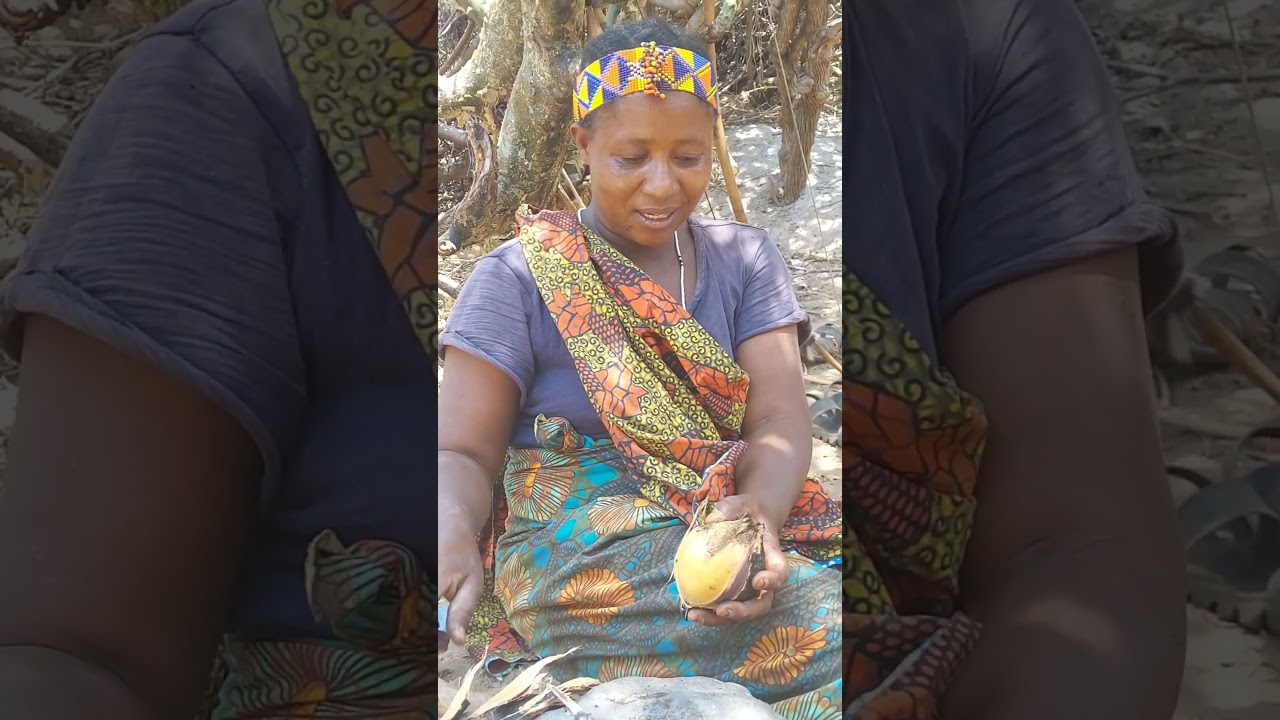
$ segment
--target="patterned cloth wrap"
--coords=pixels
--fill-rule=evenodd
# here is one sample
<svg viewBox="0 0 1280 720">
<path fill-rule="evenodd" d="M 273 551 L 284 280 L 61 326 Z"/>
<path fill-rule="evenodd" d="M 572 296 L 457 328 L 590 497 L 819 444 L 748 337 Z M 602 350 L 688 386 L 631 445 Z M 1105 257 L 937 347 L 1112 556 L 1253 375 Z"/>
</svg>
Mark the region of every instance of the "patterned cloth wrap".
<svg viewBox="0 0 1280 720">
<path fill-rule="evenodd" d="M 975 507 L 974 488 L 987 430 L 987 419 L 978 401 L 960 389 L 952 377 L 933 364 L 918 343 L 858 279 L 846 271 L 843 284 L 843 384 L 844 606 L 844 675 L 846 682 L 846 717 L 861 720 L 929 720 L 937 717 L 941 698 L 957 666 L 977 641 L 978 623 L 955 609 L 959 570 L 971 532 Z"/>
<path fill-rule="evenodd" d="M 607 242 L 580 226 L 573 214 L 546 211 L 533 215 L 523 207 L 517 221 L 521 244 L 543 300 L 573 356 L 582 382 L 610 437 L 606 439 L 585 438 L 561 418 L 538 417 L 534 430 L 543 447 L 511 449 L 490 525 L 480 539 L 487 567 L 486 591 L 469 630 L 468 644 L 474 658 L 495 657 L 513 661 L 579 649 L 551 667 L 556 677 L 707 676 L 742 685 L 791 720 L 838 719 L 841 711 L 839 591 L 840 507 L 809 479 L 779 537 L 790 562 L 790 576 L 766 617 L 718 629 L 684 620 L 671 572 L 675 551 L 698 507 L 735 493 L 735 468 L 746 446 L 740 437 L 749 380 L 724 349 L 668 294 Z"/>
<path fill-rule="evenodd" d="M 437 71 L 437 3 L 424 0 L 267 0 L 268 12 L 284 56 L 331 163 L 425 350 L 434 357 L 437 351 Z M 317 619 L 332 627 L 337 639 L 250 642 L 231 635 L 224 640 L 208 703 L 200 715 L 218 720 L 335 719 L 422 720 L 437 715 L 435 558 L 420 558 L 396 543 L 369 540 L 346 546 L 328 530 L 313 540 L 306 561 L 307 595 Z"/>
<path fill-rule="evenodd" d="M 712 107 L 718 109 L 715 66 L 707 59 L 688 49 L 664 46 L 651 42 L 639 47 L 611 53 L 591 63 L 579 75 L 575 84 L 574 121 L 580 121 L 593 111 L 612 101 L 632 93 L 642 92 L 664 98 L 667 91 L 687 92 L 707 101 Z"/>
</svg>

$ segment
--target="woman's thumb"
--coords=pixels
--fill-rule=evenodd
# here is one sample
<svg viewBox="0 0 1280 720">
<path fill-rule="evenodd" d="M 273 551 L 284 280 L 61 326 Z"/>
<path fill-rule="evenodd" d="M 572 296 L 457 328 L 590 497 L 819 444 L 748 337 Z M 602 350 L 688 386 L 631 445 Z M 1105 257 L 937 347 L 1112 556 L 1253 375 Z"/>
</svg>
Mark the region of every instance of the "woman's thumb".
<svg viewBox="0 0 1280 720">
<path fill-rule="evenodd" d="M 739 495 L 725 497 L 715 503 L 712 510 L 705 518 L 706 523 L 737 520 L 750 514 L 749 504 Z"/>
</svg>

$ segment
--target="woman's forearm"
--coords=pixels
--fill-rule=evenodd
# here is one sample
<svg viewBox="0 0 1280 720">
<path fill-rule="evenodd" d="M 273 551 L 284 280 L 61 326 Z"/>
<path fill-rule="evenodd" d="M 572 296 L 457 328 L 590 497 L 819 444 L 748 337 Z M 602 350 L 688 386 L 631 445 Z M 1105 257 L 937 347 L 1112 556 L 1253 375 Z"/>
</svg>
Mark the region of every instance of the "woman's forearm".
<svg viewBox="0 0 1280 720">
<path fill-rule="evenodd" d="M 739 493 L 753 495 L 766 509 L 766 513 L 775 524 L 774 529 L 780 531 L 795 504 L 809 471 L 812 455 L 812 439 L 809 418 L 776 417 L 763 420 L 743 435 L 748 447 L 737 469 L 737 489 Z"/>
<path fill-rule="evenodd" d="M 441 525 L 463 523 L 464 529 L 473 534 L 479 533 L 488 521 L 491 513 L 493 479 L 477 461 L 464 453 L 441 449 L 438 453 L 438 496 Z"/>
<path fill-rule="evenodd" d="M 68 654 L 44 647 L 0 645 L 0 708 L 6 708 L 5 716 L 21 717 L 30 720 L 65 720 L 69 718 L 93 718 L 97 720 L 154 720 L 158 717 L 116 674 Z M 194 713 L 194 707 L 187 715 Z"/>
</svg>

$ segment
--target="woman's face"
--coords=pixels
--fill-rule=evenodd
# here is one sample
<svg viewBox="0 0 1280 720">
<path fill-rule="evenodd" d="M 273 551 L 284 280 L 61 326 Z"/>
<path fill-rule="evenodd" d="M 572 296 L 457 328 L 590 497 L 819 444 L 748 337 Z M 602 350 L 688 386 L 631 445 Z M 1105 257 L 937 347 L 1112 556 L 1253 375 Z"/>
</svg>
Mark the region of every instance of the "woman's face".
<svg viewBox="0 0 1280 720">
<path fill-rule="evenodd" d="M 589 131 L 575 124 L 571 130 L 585 162 L 590 166 L 592 204 L 597 220 L 610 232 L 639 245 L 651 247 L 670 242 L 674 231 L 691 215 L 711 178 L 715 114 L 707 102 L 687 92 L 668 91 L 665 99 L 641 93 L 624 96 L 595 111 L 600 114 Z"/>
</svg>

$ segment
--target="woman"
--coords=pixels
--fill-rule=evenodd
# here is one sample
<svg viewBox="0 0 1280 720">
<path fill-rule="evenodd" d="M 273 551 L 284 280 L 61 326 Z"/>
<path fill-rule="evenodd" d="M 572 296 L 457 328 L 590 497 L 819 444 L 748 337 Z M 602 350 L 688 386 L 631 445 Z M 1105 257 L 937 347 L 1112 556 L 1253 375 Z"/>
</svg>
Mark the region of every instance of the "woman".
<svg viewBox="0 0 1280 720">
<path fill-rule="evenodd" d="M 1131 159 L 1109 77 L 1072 0 L 926 0 L 896 3 L 845 2 L 845 134 L 850 172 L 844 222 L 857 231 L 846 236 L 844 432 L 845 452 L 846 701 L 850 718 L 963 720 L 1168 720 L 1176 702 L 1185 630 L 1181 556 L 1162 462 L 1141 315 L 1162 302 L 1180 275 L 1175 228 L 1167 214 L 1147 200 Z"/>
<path fill-rule="evenodd" d="M 521 210 L 518 236 L 485 256 L 471 274 L 440 338 L 445 365 L 439 409 L 440 586 L 453 639 L 482 654 L 510 660 L 576 651 L 552 667 L 560 678 L 703 675 L 743 685 L 789 719 L 840 717 L 838 507 L 807 475 L 812 447 L 796 327 L 804 318 L 780 252 L 763 230 L 692 216 L 711 179 L 716 103 L 716 77 L 704 45 L 657 19 L 612 27 L 586 44 L 575 89 L 572 134 L 591 178 L 591 204 L 577 213 Z M 754 597 L 684 612 L 671 575 L 676 548 L 691 524 L 750 518 L 765 527 L 765 568 L 753 577 Z"/>
<path fill-rule="evenodd" d="M 89 112 L 46 199 L 26 256 L 3 290 L 6 338 L 24 362 L 23 407 L 14 426 L 0 512 L 0 705 L 32 718 L 191 719 L 209 685 L 210 667 L 222 637 L 224 674 L 214 691 L 214 718 L 428 718 L 436 704 L 431 521 L 433 464 L 423 446 L 435 423 L 431 325 L 414 329 L 403 310 L 435 296 L 420 278 L 435 278 L 435 6 L 397 6 L 393 17 L 380 17 L 378 4 L 313 3 L 291 0 L 197 0 L 138 42 Z"/>
</svg>

